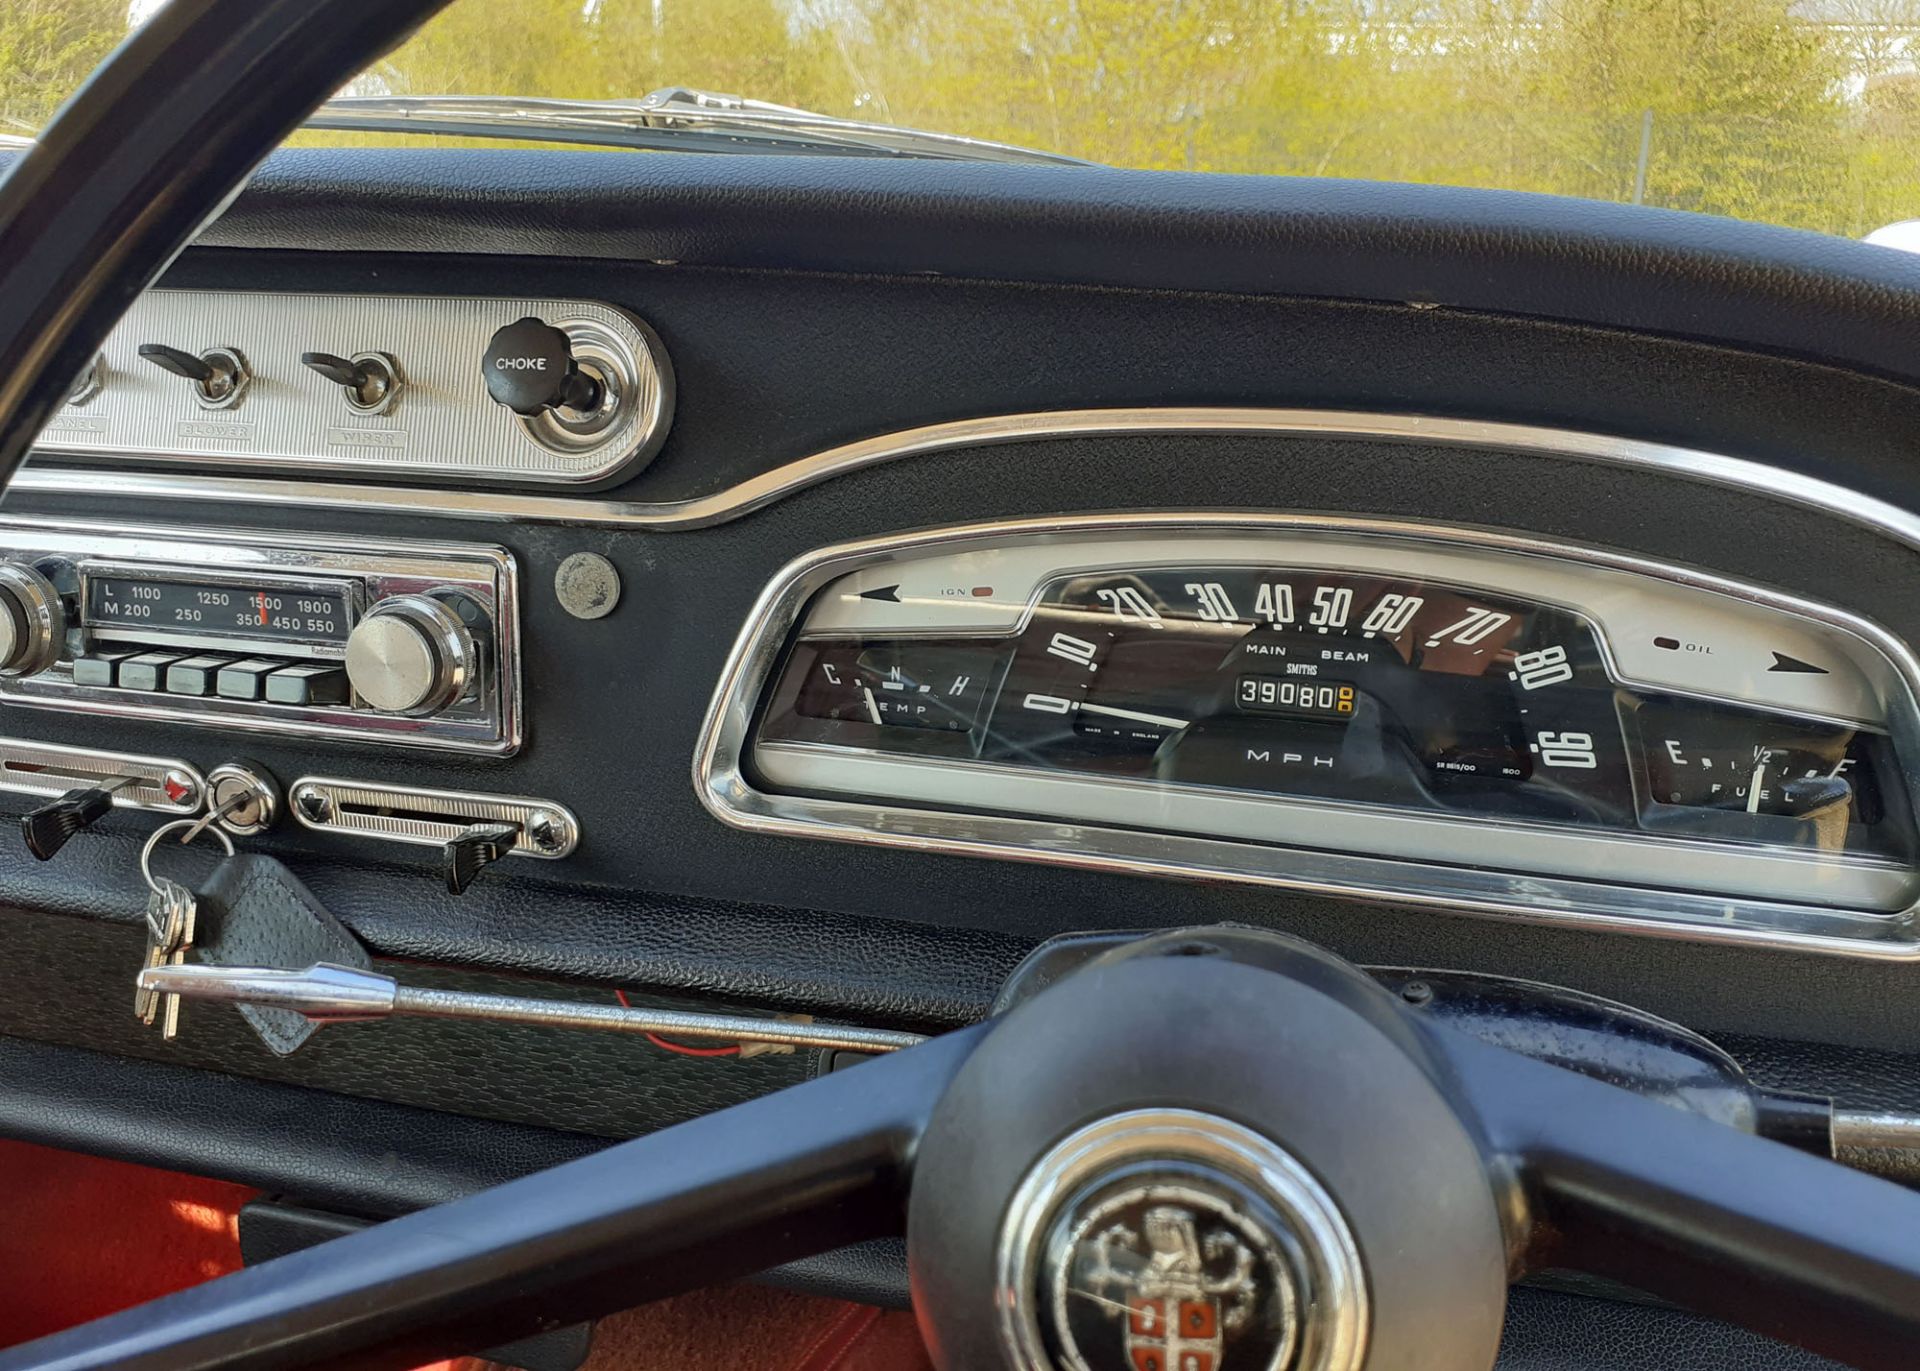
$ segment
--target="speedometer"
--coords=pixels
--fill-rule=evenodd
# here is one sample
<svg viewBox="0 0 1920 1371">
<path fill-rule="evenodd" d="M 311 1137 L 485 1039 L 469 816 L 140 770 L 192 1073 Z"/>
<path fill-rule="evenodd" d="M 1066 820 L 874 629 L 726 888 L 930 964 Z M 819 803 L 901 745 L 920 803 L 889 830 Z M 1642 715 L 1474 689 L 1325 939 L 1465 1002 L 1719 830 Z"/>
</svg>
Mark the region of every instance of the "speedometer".
<svg viewBox="0 0 1920 1371">
<path fill-rule="evenodd" d="M 1896 642 L 1845 615 L 1641 562 L 1481 535 L 1393 526 L 1196 516 L 978 530 L 815 559 L 773 592 L 789 622 L 765 624 L 742 645 L 736 738 L 712 738 L 738 765 L 724 810 L 734 818 L 847 837 L 854 809 L 832 805 L 832 823 L 808 823 L 826 796 L 881 804 L 866 828 L 883 841 L 953 831 L 947 846 L 1053 859 L 1099 859 L 1283 881 L 1288 849 L 1296 869 L 1339 874 L 1313 883 L 1402 894 L 1477 891 L 1469 905 L 1537 905 L 1778 924 L 1785 904 L 1880 915 L 1908 910 L 1920 892 L 1906 758 L 1915 715 L 1912 661 Z M 1205 848 L 1140 842 L 1141 832 L 1204 840 Z M 978 817 L 943 828 L 933 815 Z"/>
</svg>

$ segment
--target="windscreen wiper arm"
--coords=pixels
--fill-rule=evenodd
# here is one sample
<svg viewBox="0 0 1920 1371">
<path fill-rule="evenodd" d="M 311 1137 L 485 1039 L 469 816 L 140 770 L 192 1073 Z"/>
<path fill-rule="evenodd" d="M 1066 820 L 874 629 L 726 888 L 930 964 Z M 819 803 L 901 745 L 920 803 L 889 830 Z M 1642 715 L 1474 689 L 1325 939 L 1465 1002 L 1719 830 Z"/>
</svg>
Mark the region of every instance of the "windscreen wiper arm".
<svg viewBox="0 0 1920 1371">
<path fill-rule="evenodd" d="M 305 127 L 341 131 L 433 134 L 510 139 L 527 139 L 644 150 L 852 155 L 1093 166 L 1080 159 L 975 138 L 852 120 L 734 96 L 674 87 L 655 91 L 637 100 L 579 100 L 518 97 L 436 96 L 340 97 L 323 104 L 306 122 Z"/>
</svg>

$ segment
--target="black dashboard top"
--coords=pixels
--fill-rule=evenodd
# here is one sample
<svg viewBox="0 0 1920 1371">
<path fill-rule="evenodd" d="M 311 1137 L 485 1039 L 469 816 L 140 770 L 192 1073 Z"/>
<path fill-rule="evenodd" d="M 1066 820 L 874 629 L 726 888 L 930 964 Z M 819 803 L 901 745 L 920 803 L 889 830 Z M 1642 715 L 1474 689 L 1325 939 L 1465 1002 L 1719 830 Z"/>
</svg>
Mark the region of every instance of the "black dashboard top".
<svg viewBox="0 0 1920 1371">
<path fill-rule="evenodd" d="M 924 276 L 1161 291 L 1372 301 L 1523 316 L 1702 340 L 1825 361 L 1888 377 L 1920 377 L 1920 262 L 1909 255 L 1813 233 L 1681 212 L 1512 192 L 1352 181 L 854 159 L 562 152 L 294 149 L 270 157 L 232 207 L 199 237 L 201 246 L 364 253 L 469 253 L 857 275 Z"/>
</svg>

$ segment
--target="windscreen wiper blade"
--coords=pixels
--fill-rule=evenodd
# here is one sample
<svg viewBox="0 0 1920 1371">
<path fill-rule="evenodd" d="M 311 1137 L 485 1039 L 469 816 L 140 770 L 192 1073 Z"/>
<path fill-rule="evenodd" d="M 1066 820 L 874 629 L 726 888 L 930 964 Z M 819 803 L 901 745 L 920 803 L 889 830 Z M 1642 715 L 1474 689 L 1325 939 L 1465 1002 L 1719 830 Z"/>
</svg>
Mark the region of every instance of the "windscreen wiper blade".
<svg viewBox="0 0 1920 1371">
<path fill-rule="evenodd" d="M 549 141 L 618 148 L 691 152 L 737 152 L 898 157 L 1061 165 L 1094 165 L 1079 159 L 975 138 L 852 120 L 734 96 L 674 87 L 653 92 L 637 100 L 576 100 L 521 97 L 433 96 L 353 96 L 330 100 L 306 120 L 305 128 L 341 131 L 432 134 Z"/>
</svg>

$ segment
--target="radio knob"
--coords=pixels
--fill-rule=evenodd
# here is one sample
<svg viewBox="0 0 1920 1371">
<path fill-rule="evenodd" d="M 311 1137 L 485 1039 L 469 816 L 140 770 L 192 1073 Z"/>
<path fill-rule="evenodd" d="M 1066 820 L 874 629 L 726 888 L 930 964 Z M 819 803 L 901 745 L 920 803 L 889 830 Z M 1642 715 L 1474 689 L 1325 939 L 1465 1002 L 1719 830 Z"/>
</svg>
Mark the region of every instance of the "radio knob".
<svg viewBox="0 0 1920 1371">
<path fill-rule="evenodd" d="M 478 661 L 473 633 L 448 604 L 428 594 L 409 594 L 380 599 L 352 630 L 347 642 L 346 671 L 357 696 L 380 712 L 408 715 L 432 714 L 461 699 L 470 689 Z"/>
<path fill-rule="evenodd" d="M 43 671 L 56 661 L 66 633 L 66 615 L 62 599 L 55 587 L 34 568 L 21 563 L 0 562 L 0 676 L 27 676 Z"/>
</svg>

